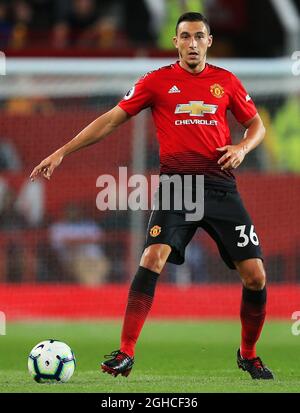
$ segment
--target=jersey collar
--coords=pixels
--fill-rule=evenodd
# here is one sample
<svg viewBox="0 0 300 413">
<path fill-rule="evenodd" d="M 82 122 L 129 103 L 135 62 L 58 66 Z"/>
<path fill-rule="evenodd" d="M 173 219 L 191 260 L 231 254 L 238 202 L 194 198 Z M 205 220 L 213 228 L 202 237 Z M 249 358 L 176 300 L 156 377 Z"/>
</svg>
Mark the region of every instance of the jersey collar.
<svg viewBox="0 0 300 413">
<path fill-rule="evenodd" d="M 189 77 L 191 76 L 194 77 L 199 77 L 203 75 L 207 72 L 208 68 L 208 63 L 206 63 L 204 68 L 201 72 L 197 73 L 192 73 L 181 67 L 178 60 L 175 64 L 174 67 L 176 71 L 186 75 Z"/>
</svg>

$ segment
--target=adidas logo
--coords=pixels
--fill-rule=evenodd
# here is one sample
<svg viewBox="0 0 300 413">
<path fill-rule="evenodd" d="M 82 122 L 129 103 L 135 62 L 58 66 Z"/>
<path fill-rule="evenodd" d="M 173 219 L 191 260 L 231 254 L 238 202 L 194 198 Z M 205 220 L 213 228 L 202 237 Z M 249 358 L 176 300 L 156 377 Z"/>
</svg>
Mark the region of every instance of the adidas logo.
<svg viewBox="0 0 300 413">
<path fill-rule="evenodd" d="M 169 94 L 176 93 L 181 93 L 181 92 L 177 87 L 175 84 L 168 92 Z"/>
</svg>

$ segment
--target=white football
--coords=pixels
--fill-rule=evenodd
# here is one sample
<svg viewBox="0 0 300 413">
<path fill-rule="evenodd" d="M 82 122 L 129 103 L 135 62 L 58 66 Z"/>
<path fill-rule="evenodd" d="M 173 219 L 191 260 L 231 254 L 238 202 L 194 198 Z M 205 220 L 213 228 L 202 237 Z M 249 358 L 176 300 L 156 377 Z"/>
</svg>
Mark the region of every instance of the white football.
<svg viewBox="0 0 300 413">
<path fill-rule="evenodd" d="M 49 382 L 50 383 L 57 382 L 64 383 L 70 380 L 76 368 L 76 362 L 74 354 L 70 347 L 63 342 L 51 339 L 38 343 L 31 351 L 28 358 L 28 369 L 30 374 L 36 382 L 41 383 Z"/>
</svg>

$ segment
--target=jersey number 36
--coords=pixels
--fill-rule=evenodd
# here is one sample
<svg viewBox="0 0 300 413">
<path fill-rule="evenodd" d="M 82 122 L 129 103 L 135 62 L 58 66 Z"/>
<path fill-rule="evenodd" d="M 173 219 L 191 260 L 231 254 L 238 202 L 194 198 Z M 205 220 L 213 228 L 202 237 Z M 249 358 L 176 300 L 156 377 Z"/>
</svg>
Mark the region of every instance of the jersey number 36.
<svg viewBox="0 0 300 413">
<path fill-rule="evenodd" d="M 244 247 L 248 245 L 250 240 L 255 246 L 259 245 L 259 241 L 257 235 L 254 231 L 254 227 L 255 226 L 251 225 L 249 235 L 246 234 L 246 225 L 241 225 L 243 226 L 236 226 L 235 229 L 236 231 L 240 231 L 240 232 L 239 236 L 242 242 L 238 242 L 237 245 L 239 247 Z"/>
</svg>

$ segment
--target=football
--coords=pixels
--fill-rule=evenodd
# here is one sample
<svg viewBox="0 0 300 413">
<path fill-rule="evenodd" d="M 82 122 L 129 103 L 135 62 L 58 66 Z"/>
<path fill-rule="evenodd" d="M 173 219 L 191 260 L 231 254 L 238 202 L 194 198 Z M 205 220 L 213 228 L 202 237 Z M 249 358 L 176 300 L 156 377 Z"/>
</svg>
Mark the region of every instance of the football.
<svg viewBox="0 0 300 413">
<path fill-rule="evenodd" d="M 28 369 L 30 374 L 37 383 L 64 383 L 70 380 L 75 370 L 76 362 L 74 354 L 70 347 L 63 342 L 52 339 L 39 342 L 31 351 L 28 358 Z"/>
</svg>

